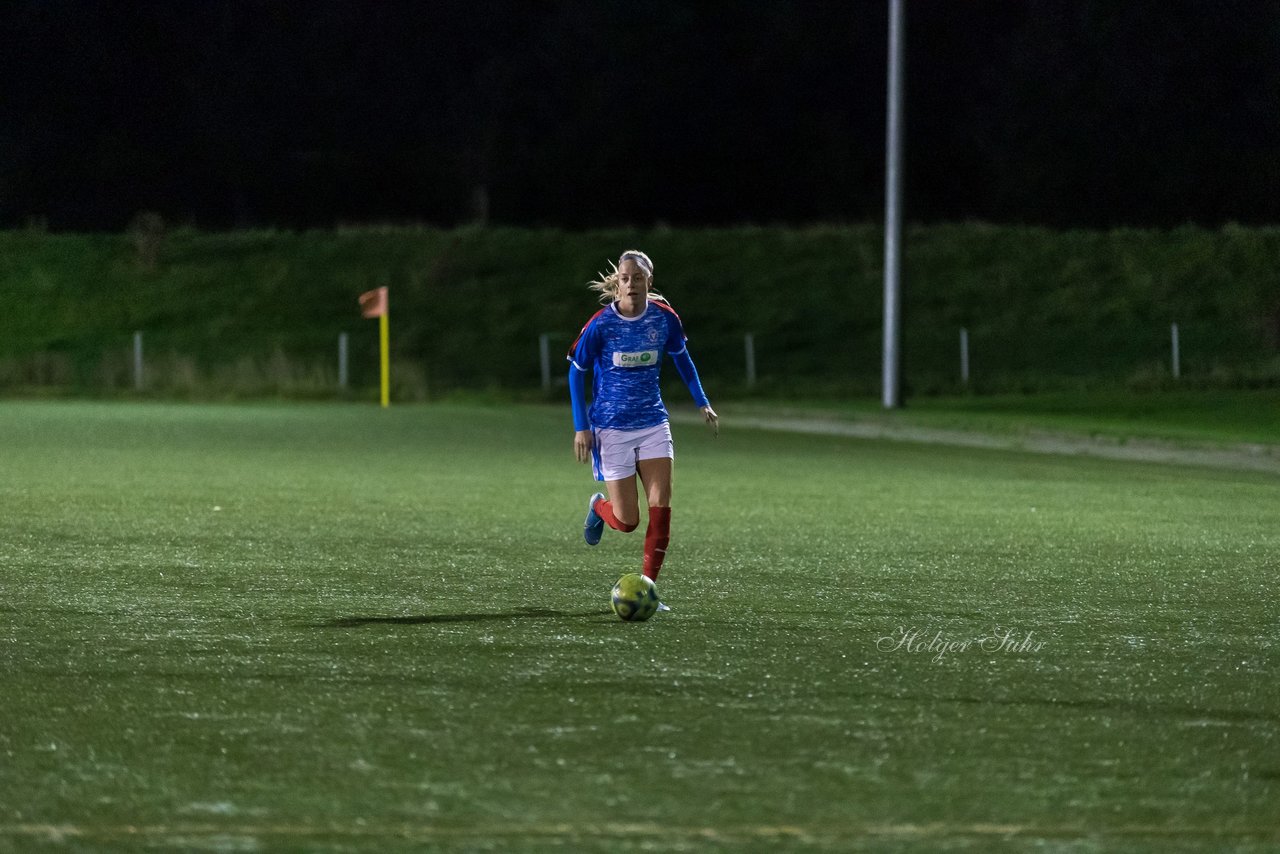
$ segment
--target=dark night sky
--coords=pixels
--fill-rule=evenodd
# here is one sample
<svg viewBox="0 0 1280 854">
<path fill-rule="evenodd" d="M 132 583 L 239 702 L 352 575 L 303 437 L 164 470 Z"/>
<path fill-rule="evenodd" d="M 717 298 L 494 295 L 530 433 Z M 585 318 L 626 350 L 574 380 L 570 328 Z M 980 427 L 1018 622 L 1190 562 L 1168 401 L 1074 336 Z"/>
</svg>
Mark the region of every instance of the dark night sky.
<svg viewBox="0 0 1280 854">
<path fill-rule="evenodd" d="M 158 210 L 168 221 L 217 228 L 237 226 L 322 227 L 342 222 L 407 221 L 453 226 L 470 218 L 476 186 L 486 186 L 493 223 L 581 227 L 879 220 L 883 204 L 886 0 L 630 0 L 421 0 L 201 1 L 6 0 L 0 7 L 0 228 L 44 217 L 51 229 L 120 230 L 140 210 Z M 1280 0 L 908 0 L 906 215 L 910 221 L 979 220 L 1088 227 L 1280 222 Z"/>
</svg>

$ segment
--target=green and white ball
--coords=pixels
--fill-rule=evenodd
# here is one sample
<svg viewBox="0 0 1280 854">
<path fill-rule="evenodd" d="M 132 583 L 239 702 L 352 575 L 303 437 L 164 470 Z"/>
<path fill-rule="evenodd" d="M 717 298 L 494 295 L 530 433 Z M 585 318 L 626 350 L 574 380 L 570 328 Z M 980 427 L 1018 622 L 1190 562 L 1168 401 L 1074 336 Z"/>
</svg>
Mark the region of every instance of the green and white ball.
<svg viewBox="0 0 1280 854">
<path fill-rule="evenodd" d="M 643 575 L 633 573 L 622 576 L 613 587 L 611 601 L 614 612 L 624 621 L 641 621 L 649 619 L 657 611 L 660 600 L 654 582 Z"/>
</svg>

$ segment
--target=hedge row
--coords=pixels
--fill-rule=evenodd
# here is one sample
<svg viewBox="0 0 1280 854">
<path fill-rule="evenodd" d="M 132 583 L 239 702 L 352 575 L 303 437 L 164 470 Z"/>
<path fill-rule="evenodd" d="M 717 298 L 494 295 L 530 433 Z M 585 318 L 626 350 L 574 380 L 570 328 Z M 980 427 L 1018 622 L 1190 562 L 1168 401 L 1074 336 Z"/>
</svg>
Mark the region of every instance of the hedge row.
<svg viewBox="0 0 1280 854">
<path fill-rule="evenodd" d="M 23 391 L 39 386 L 89 393 L 132 386 L 130 344 L 134 331 L 144 332 L 148 387 L 159 392 L 332 394 L 337 382 L 337 338 L 345 331 L 351 339 L 351 384 L 361 395 L 376 385 L 376 324 L 359 318 L 355 296 L 375 286 L 389 286 L 396 395 L 421 398 L 465 390 L 540 391 L 539 337 L 549 335 L 555 379 L 561 379 L 563 350 L 596 306 L 585 284 L 625 248 L 642 248 L 655 259 L 656 285 L 684 317 L 692 351 L 709 386 L 737 393 L 746 392 L 744 335 L 754 336 L 757 393 L 875 393 L 880 375 L 883 235 L 874 225 L 836 227 L 573 232 L 527 229 L 358 228 L 327 232 L 172 232 L 161 236 L 0 233 L 0 388 Z M 1179 323 L 1183 382 L 1237 385 L 1280 383 L 1280 229 L 1058 232 L 1038 228 L 961 224 L 910 228 L 904 237 L 903 376 L 915 392 L 951 391 L 960 387 L 959 330 L 968 330 L 971 387 L 981 390 L 1032 390 L 1069 384 L 1169 382 L 1171 323 Z"/>
</svg>

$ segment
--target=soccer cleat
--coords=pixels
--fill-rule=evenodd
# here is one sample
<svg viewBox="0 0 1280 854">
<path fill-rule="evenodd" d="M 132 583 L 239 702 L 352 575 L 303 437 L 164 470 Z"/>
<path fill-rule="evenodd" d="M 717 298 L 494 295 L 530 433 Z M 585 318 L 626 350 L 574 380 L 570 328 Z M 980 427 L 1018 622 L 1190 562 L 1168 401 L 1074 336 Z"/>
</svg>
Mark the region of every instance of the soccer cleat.
<svg viewBox="0 0 1280 854">
<path fill-rule="evenodd" d="M 657 611 L 662 612 L 668 612 L 672 610 L 669 606 L 664 603 L 660 602 L 657 607 Z"/>
<path fill-rule="evenodd" d="M 605 524 L 604 519 L 593 509 L 596 501 L 604 498 L 603 493 L 596 493 L 590 497 L 587 514 L 585 518 L 583 535 L 587 545 L 594 546 L 600 542 Z"/>
</svg>

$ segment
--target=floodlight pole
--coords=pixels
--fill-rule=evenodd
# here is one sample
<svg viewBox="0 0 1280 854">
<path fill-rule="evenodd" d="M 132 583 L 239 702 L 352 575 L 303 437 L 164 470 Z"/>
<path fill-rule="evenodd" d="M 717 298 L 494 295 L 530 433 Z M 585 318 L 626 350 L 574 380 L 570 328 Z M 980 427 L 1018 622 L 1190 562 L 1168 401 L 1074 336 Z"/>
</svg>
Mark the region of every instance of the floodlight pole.
<svg viewBox="0 0 1280 854">
<path fill-rule="evenodd" d="M 903 49 L 905 22 L 904 0 L 889 0 L 889 33 L 887 103 L 884 296 L 883 357 L 883 405 L 887 410 L 900 406 L 899 394 L 900 287 L 902 151 L 903 95 Z"/>
</svg>

